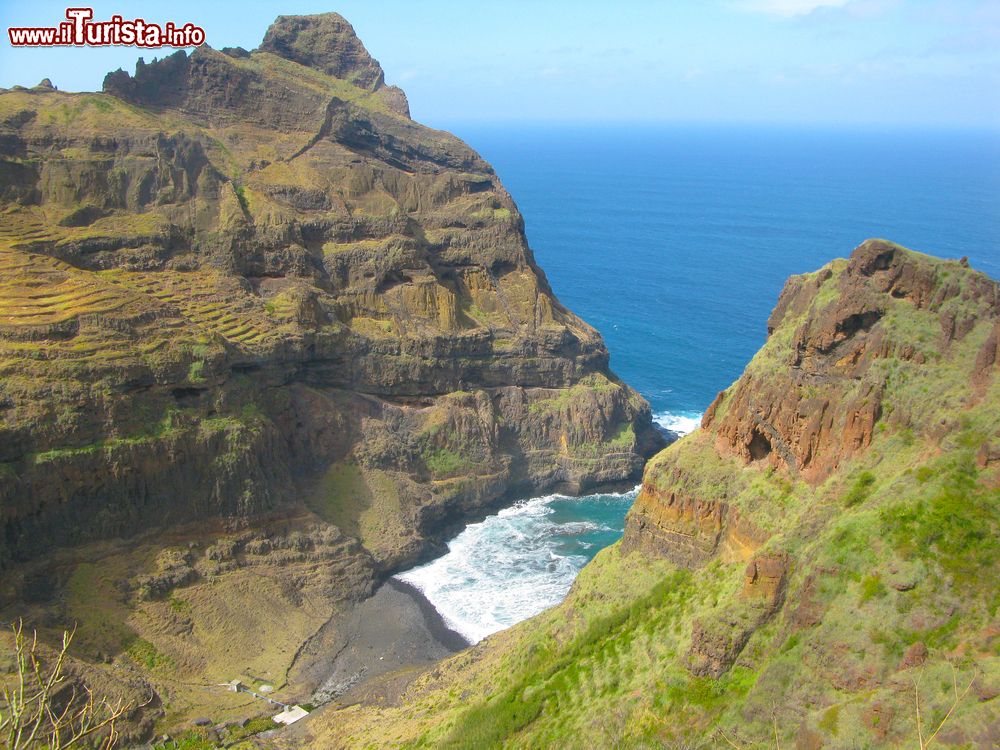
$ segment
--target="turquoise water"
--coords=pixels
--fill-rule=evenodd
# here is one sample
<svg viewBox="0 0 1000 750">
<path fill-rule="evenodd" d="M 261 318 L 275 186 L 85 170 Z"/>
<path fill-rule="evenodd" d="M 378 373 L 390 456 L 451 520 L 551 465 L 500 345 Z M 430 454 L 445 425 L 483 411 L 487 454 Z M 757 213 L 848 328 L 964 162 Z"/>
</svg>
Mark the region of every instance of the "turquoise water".
<svg viewBox="0 0 1000 750">
<path fill-rule="evenodd" d="M 451 128 L 492 163 L 524 215 L 529 242 L 559 299 L 604 334 L 615 371 L 649 400 L 659 423 L 683 432 L 691 429 L 717 392 L 734 381 L 765 338 L 767 318 L 788 275 L 812 271 L 870 237 L 884 237 L 917 250 L 945 257 L 968 256 L 972 266 L 1000 279 L 1000 134 L 979 132 L 825 132 L 770 128 L 722 128 L 458 126 Z M 485 520 L 486 526 L 453 540 L 447 555 L 409 575 L 462 634 L 474 640 L 561 601 L 578 570 L 601 548 L 619 538 L 633 494 L 612 497 L 538 498 Z"/>
<path fill-rule="evenodd" d="M 419 588 L 432 603 L 450 627 L 471 642 L 477 642 L 488 635 L 523 620 L 562 600 L 579 571 L 597 552 L 621 537 L 626 513 L 636 496 L 637 488 L 627 493 L 599 494 L 578 498 L 561 495 L 550 495 L 522 501 L 466 528 L 448 543 L 448 553 L 427 564 L 396 576 Z"/>
</svg>

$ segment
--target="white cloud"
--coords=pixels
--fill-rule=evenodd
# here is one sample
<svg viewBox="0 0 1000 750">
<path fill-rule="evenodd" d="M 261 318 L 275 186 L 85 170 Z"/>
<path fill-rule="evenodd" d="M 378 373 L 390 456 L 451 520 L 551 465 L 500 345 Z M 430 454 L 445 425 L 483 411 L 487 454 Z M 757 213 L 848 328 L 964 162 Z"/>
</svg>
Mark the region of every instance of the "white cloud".
<svg viewBox="0 0 1000 750">
<path fill-rule="evenodd" d="M 732 0 L 735 7 L 745 11 L 775 15 L 788 18 L 811 16 L 834 16 L 842 14 L 850 17 L 864 19 L 879 16 L 900 5 L 902 0 Z"/>
<path fill-rule="evenodd" d="M 788 17 L 807 15 L 817 10 L 827 8 L 838 8 L 848 5 L 852 0 L 739 0 L 736 5 L 744 10 Z"/>
</svg>

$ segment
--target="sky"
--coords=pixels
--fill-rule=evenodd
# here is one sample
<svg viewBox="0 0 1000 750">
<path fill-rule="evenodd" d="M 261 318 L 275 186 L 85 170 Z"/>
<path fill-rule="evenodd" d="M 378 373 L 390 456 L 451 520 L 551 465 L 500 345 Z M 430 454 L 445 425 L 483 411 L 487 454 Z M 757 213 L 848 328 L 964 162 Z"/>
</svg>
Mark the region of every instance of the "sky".
<svg viewBox="0 0 1000 750">
<path fill-rule="evenodd" d="M 388 81 L 406 90 L 414 119 L 440 127 L 479 122 L 767 123 L 799 125 L 1000 129 L 1000 0 L 620 0 L 614 3 L 585 0 L 513 0 L 476 3 L 439 0 L 281 0 L 134 2 L 94 0 L 95 20 L 117 15 L 159 22 L 194 23 L 205 28 L 209 45 L 256 47 L 275 15 L 336 11 L 348 18 L 371 53 L 382 63 Z M 0 86 L 33 85 L 46 76 L 63 91 L 99 90 L 105 73 L 120 67 L 133 71 L 137 57 L 151 58 L 165 53 L 133 48 L 11 48 L 6 32 L 8 26 L 48 26 L 65 19 L 65 3 L 0 0 L 3 36 L 0 46 Z"/>
</svg>

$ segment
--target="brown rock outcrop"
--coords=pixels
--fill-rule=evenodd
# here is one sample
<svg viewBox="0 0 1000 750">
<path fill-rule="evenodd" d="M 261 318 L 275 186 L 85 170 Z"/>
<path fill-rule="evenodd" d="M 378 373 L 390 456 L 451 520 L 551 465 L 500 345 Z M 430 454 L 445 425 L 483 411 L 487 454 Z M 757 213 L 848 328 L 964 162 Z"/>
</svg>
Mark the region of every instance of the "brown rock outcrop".
<svg viewBox="0 0 1000 750">
<path fill-rule="evenodd" d="M 938 262 L 877 239 L 858 246 L 848 261 L 838 261 L 816 273 L 789 279 L 768 322 L 768 342 L 733 386 L 718 395 L 706 412 L 700 430 L 655 457 L 647 466 L 642 489 L 628 517 L 622 550 L 659 555 L 687 567 L 698 567 L 715 558 L 748 560 L 740 597 L 693 622 L 691 641 L 684 663 L 692 674 L 717 678 L 733 665 L 757 628 L 783 607 L 791 562 L 783 552 L 757 552 L 768 540 L 767 528 L 786 529 L 783 509 L 799 484 L 804 495 L 837 472 L 846 460 L 862 456 L 887 426 L 922 432 L 933 441 L 946 433 L 941 420 L 916 413 L 926 390 L 913 389 L 902 399 L 893 374 L 904 369 L 903 382 L 920 368 L 957 360 L 987 387 L 995 365 L 996 316 L 1000 315 L 998 284 L 956 262 Z M 839 689 L 857 691 L 878 684 L 884 673 L 856 656 L 853 644 L 839 641 L 820 654 L 807 650 L 806 656 Z M 809 567 L 798 591 L 797 606 L 786 618 L 795 629 L 822 628 L 826 605 L 818 583 L 820 576 L 836 575 L 837 567 Z M 926 574 L 920 563 L 898 561 L 889 565 L 889 586 L 896 592 L 910 591 Z M 986 441 L 975 454 L 980 470 L 993 462 L 992 442 Z M 916 646 L 907 652 L 900 669 L 920 664 L 926 653 Z M 912 624 L 915 630 L 930 626 L 921 620 Z"/>
<path fill-rule="evenodd" d="M 908 647 L 899 665 L 900 670 L 908 669 L 922 665 L 926 661 L 928 654 L 928 650 L 926 645 L 922 642 L 917 642 Z"/>
<path fill-rule="evenodd" d="M 982 346 L 977 356 L 973 376 L 973 383 L 978 387 L 983 388 L 995 374 L 1000 365 L 1000 321 L 998 321 Z"/>
<path fill-rule="evenodd" d="M 938 312 L 944 303 L 961 295 L 998 309 L 997 286 L 986 277 L 975 277 L 964 289 L 951 280 L 939 278 L 934 266 L 886 241 L 869 240 L 856 249 L 847 265 L 834 277 L 829 269 L 808 276 L 794 277 L 788 281 L 767 324 L 772 335 L 780 326 L 794 332 L 787 345 L 767 347 L 738 382 L 707 411 L 702 426 L 715 432 L 719 451 L 735 454 L 746 464 L 757 462 L 785 469 L 810 481 L 822 481 L 844 460 L 864 450 L 872 441 L 874 426 L 882 415 L 884 376 L 871 368 L 877 360 L 892 357 L 923 361 L 925 354 L 909 342 L 890 340 L 879 323 L 893 300 L 904 300 L 919 310 Z M 941 349 L 970 332 L 972 317 L 956 318 L 951 311 L 942 312 Z M 992 366 L 988 341 L 976 367 L 979 372 Z M 715 419 L 721 398 L 727 399 L 724 418 Z"/>
<path fill-rule="evenodd" d="M 730 669 L 756 629 L 771 618 L 783 603 L 789 562 L 787 555 L 768 552 L 755 558 L 747 565 L 740 606 L 730 608 L 711 617 L 697 620 L 693 623 L 691 644 L 685 658 L 686 667 L 693 675 L 717 678 Z"/>
<path fill-rule="evenodd" d="M 760 555 L 751 560 L 746 568 L 743 587 L 741 595 L 745 598 L 761 601 L 767 606 L 773 609 L 779 604 L 783 595 L 788 569 L 788 559 L 786 555 L 769 553 Z"/>
<path fill-rule="evenodd" d="M 336 78 L 348 81 L 362 88 L 375 90 L 384 84 L 384 74 L 378 62 L 372 58 L 356 35 L 352 26 L 341 16 L 335 13 L 327 13 L 322 15 L 306 16 L 279 16 L 266 32 L 260 49 L 308 67 L 316 69 Z"/>
<path fill-rule="evenodd" d="M 623 552 L 642 549 L 688 567 L 700 565 L 720 553 L 727 559 L 747 559 L 768 538 L 753 523 L 721 498 L 705 499 L 675 491 L 661 491 L 655 487 L 644 485 L 636 501 L 636 508 L 643 510 L 630 517 L 630 533 L 623 539 Z"/>
</svg>

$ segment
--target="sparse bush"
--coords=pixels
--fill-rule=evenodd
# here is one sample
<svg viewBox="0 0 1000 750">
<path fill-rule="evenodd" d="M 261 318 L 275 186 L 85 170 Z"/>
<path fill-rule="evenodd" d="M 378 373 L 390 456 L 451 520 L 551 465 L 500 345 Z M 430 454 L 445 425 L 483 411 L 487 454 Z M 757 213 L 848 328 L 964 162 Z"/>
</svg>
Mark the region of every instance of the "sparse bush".
<svg viewBox="0 0 1000 750">
<path fill-rule="evenodd" d="M 173 661 L 170 657 L 159 652 L 152 643 L 140 638 L 136 638 L 127 648 L 126 653 L 136 662 L 147 669 L 152 670 L 162 666 L 173 666 Z"/>
<path fill-rule="evenodd" d="M 995 541 L 1000 525 L 1000 513 L 997 502 L 999 491 L 979 485 L 972 455 L 951 462 L 941 474 L 940 486 L 931 496 L 894 505 L 882 511 L 881 518 L 884 535 L 904 558 L 914 558 L 936 563 L 959 585 L 964 587 L 995 586 L 995 577 L 989 574 L 1000 561 L 1000 548 Z"/>
<path fill-rule="evenodd" d="M 467 466 L 467 461 L 458 453 L 442 448 L 429 453 L 425 458 L 425 462 L 429 470 L 436 475 L 445 475 L 457 472 Z"/>
<path fill-rule="evenodd" d="M 876 479 L 875 475 L 869 471 L 862 471 L 855 479 L 850 489 L 844 497 L 843 502 L 845 506 L 849 508 L 861 504 L 868 497 L 870 490 Z"/>
<path fill-rule="evenodd" d="M 888 590 L 878 574 L 867 576 L 862 582 L 861 587 L 860 603 L 866 602 L 874 598 L 879 598 L 883 597 L 887 594 Z"/>
<path fill-rule="evenodd" d="M 106 698 L 97 698 L 87 686 L 79 687 L 66 674 L 66 664 L 74 633 L 64 632 L 60 650 L 49 660 L 43 660 L 36 632 L 29 638 L 24 631 L 23 623 L 17 622 L 12 628 L 14 638 L 13 659 L 17 677 L 0 692 L 0 742 L 6 750 L 22 750 L 45 747 L 51 750 L 65 750 L 86 744 L 108 750 L 117 746 L 119 738 L 117 724 L 134 706 L 121 699 L 113 702 Z"/>
<path fill-rule="evenodd" d="M 228 735 L 228 741 L 231 742 L 239 741 L 260 733 L 278 728 L 280 726 L 269 717 L 258 717 L 250 720 L 240 727 L 234 726 L 229 728 Z"/>
<path fill-rule="evenodd" d="M 154 745 L 154 750 L 216 750 L 217 744 L 211 740 L 204 734 L 195 730 L 190 730 L 175 740 L 168 740 Z"/>
</svg>

